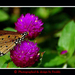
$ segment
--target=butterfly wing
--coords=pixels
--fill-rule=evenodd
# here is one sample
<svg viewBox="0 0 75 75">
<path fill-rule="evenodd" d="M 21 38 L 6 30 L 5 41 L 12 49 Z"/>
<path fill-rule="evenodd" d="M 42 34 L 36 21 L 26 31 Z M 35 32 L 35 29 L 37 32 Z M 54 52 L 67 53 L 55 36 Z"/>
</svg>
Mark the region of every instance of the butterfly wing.
<svg viewBox="0 0 75 75">
<path fill-rule="evenodd" d="M 1 35 L 10 34 L 16 34 L 16 35 L 20 33 L 17 32 L 9 31 L 0 30 L 0 37 Z"/>
<path fill-rule="evenodd" d="M 13 49 L 16 44 L 14 43 L 16 39 L 21 38 L 23 36 L 21 35 L 20 34 L 16 32 L 6 31 L 0 31 L 0 56 L 4 55 L 5 54 L 10 50 Z"/>
<path fill-rule="evenodd" d="M 17 39 L 22 37 L 22 35 L 20 35 L 20 34 L 16 32 L 6 31 L 0 31 L 0 43 L 13 42 Z"/>
<path fill-rule="evenodd" d="M 16 44 L 13 42 L 7 42 L 6 44 L 4 43 L 0 44 L 0 56 L 1 56 L 5 54 L 11 50 L 12 48 L 13 50 L 13 48 Z"/>
</svg>

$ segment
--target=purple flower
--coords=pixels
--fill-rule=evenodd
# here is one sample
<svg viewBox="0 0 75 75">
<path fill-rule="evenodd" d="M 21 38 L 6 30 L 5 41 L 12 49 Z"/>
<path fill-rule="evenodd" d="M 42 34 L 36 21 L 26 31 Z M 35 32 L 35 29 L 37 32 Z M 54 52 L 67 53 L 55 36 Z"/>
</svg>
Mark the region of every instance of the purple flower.
<svg viewBox="0 0 75 75">
<path fill-rule="evenodd" d="M 26 37 L 30 39 L 37 37 L 39 34 L 44 28 L 42 26 L 43 24 L 41 19 L 38 19 L 38 17 L 32 14 L 28 13 L 24 16 L 23 13 L 20 18 L 18 18 L 16 23 L 15 24 L 15 29 L 20 33 L 29 32 L 28 36 Z"/>
<path fill-rule="evenodd" d="M 38 61 L 40 55 L 39 52 L 39 48 L 37 47 L 37 43 L 36 43 L 29 41 L 23 41 L 20 46 L 20 44 L 19 44 L 13 48 L 15 49 L 10 51 L 10 56 L 12 59 L 12 60 L 16 66 L 21 67 L 29 67 L 33 65 L 36 61 Z"/>
<path fill-rule="evenodd" d="M 67 53 L 67 50 L 63 50 L 60 54 L 63 54 Z"/>
</svg>

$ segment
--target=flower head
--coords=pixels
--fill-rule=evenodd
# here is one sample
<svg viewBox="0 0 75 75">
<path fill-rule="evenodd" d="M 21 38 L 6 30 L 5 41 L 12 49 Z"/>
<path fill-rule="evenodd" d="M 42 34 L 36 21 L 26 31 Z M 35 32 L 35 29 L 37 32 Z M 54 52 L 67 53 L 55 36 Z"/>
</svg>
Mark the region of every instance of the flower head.
<svg viewBox="0 0 75 75">
<path fill-rule="evenodd" d="M 13 50 L 11 50 L 10 53 L 10 57 L 11 57 L 13 62 L 14 62 L 16 66 L 21 67 L 29 67 L 33 65 L 36 61 L 38 61 L 40 55 L 39 52 L 39 48 L 37 47 L 37 43 L 36 43 L 29 41 L 23 41 L 20 46 L 19 44 L 13 48 L 15 49 Z"/>
<path fill-rule="evenodd" d="M 44 24 L 42 23 L 41 19 L 38 19 L 38 17 L 32 14 L 28 13 L 24 16 L 23 13 L 20 18 L 18 18 L 16 23 L 15 24 L 15 29 L 20 33 L 29 32 L 29 33 L 27 37 L 27 38 L 31 39 L 37 37 L 39 34 L 43 29 L 42 25 Z"/>
<path fill-rule="evenodd" d="M 60 54 L 63 54 L 67 53 L 67 50 L 63 50 Z"/>
</svg>

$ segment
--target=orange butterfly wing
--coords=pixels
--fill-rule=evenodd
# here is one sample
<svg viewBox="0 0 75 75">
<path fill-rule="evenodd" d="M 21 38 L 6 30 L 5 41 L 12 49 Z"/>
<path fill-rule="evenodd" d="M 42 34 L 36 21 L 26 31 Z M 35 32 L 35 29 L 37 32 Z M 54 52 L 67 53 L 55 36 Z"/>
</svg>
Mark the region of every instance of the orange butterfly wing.
<svg viewBox="0 0 75 75">
<path fill-rule="evenodd" d="M 1 31 L 0 29 L 0 43 L 2 43 L 14 41 L 17 39 L 22 37 L 22 35 L 16 32 L 8 31 Z"/>
<path fill-rule="evenodd" d="M 3 54 L 7 54 L 5 53 L 9 52 L 9 50 L 13 49 L 13 48 L 16 44 L 13 42 L 9 42 L 5 44 L 5 43 L 0 44 L 0 53 Z"/>
<path fill-rule="evenodd" d="M 22 35 L 16 32 L 8 31 L 4 31 L 0 30 L 0 56 L 4 55 L 6 53 L 10 50 L 14 48 L 13 47 L 17 44 L 13 43 L 17 40 L 15 39 L 22 38 Z"/>
</svg>

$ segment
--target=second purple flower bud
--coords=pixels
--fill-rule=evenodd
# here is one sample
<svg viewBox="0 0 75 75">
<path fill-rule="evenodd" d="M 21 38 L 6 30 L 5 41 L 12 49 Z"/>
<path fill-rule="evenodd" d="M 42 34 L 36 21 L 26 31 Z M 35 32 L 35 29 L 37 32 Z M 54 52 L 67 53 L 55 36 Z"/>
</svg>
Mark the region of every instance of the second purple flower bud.
<svg viewBox="0 0 75 75">
<path fill-rule="evenodd" d="M 15 49 L 10 51 L 10 56 L 12 59 L 12 60 L 16 66 L 21 67 L 29 67 L 33 65 L 36 61 L 38 61 L 40 55 L 39 50 L 38 46 L 37 48 L 37 43 L 36 43 L 29 41 L 23 41 L 20 46 L 19 44 L 13 48 Z"/>
</svg>

